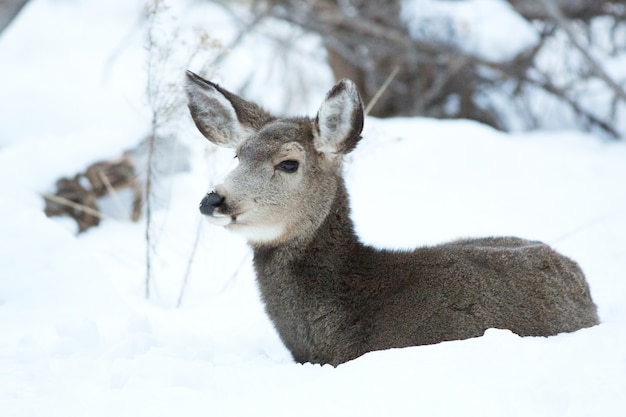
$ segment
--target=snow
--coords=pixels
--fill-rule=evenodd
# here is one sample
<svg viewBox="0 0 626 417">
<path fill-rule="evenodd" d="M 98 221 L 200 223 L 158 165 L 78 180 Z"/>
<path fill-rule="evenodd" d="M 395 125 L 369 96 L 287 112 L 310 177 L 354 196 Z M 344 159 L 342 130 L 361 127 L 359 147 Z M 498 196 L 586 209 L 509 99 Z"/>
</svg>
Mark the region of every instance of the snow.
<svg viewBox="0 0 626 417">
<path fill-rule="evenodd" d="M 437 40 L 443 44 L 457 48 L 469 54 L 488 60 L 496 62 L 506 62 L 537 45 L 539 41 L 539 35 L 529 22 L 516 13 L 507 1 L 499 0 L 467 0 L 449 1 L 427 0 L 402 0 L 401 14 L 413 38 L 419 40 Z"/>
<path fill-rule="evenodd" d="M 112 157 L 135 145 L 148 133 L 150 120 L 145 97 L 145 58 L 139 4 L 119 0 L 107 2 L 32 0 L 16 22 L 0 38 L 0 120 L 0 408 L 2 416 L 293 416 L 348 415 L 511 416 L 621 416 L 626 408 L 626 186 L 626 143 L 608 143 L 593 135 L 572 131 L 505 134 L 470 121 L 442 121 L 418 118 L 381 120 L 367 117 L 363 142 L 347 159 L 346 173 L 357 230 L 364 241 L 383 247 L 414 247 L 467 236 L 511 235 L 544 240 L 578 261 L 586 272 L 603 323 L 596 327 L 547 338 L 521 338 L 506 330 L 490 330 L 481 338 L 371 353 L 338 367 L 294 363 L 265 316 L 255 285 L 249 249 L 238 237 L 202 222 L 197 209 L 200 199 L 233 165 L 232 152 L 211 148 L 186 118 L 183 142 L 191 149 L 191 169 L 168 180 L 169 202 L 155 213 L 158 234 L 151 299 L 144 299 L 145 224 L 111 220 L 77 237 L 68 227 L 68 221 L 45 218 L 40 192 L 52 192 L 56 178 L 74 174 L 96 160 Z M 258 74 L 247 96 L 277 111 L 286 77 L 278 73 L 268 45 L 250 38 L 241 48 L 254 48 L 255 66 L 241 60 L 242 50 L 230 54 L 217 71 L 223 85 L 234 90 L 245 84 L 245 67 Z M 292 104 L 291 112 L 313 111 L 331 84 L 329 70 L 301 63 L 301 80 L 313 80 L 306 103 Z M 180 308 L 176 307 L 199 226 L 200 236 Z M 209 16 L 225 16 L 216 6 L 198 5 Z M 215 25 L 215 37 L 233 36 Z M 295 52 L 292 57 L 314 60 L 315 56 Z M 307 38 L 305 49 L 310 50 L 316 39 Z"/>
</svg>

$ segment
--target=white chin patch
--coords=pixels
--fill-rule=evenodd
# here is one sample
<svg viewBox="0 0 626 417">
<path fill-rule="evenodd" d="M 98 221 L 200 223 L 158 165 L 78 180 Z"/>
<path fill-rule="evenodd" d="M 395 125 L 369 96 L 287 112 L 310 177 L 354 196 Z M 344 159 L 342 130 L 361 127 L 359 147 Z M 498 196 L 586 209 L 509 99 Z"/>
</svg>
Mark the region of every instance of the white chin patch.
<svg viewBox="0 0 626 417">
<path fill-rule="evenodd" d="M 265 225 L 253 226 L 235 223 L 231 223 L 225 226 L 227 229 L 243 236 L 249 243 L 254 244 L 266 243 L 276 240 L 282 236 L 284 232 L 284 228 L 279 225 Z"/>
<path fill-rule="evenodd" d="M 217 214 L 213 214 L 215 215 L 205 216 L 209 223 L 213 224 L 212 225 L 224 227 L 230 224 L 232 220 L 230 216 L 223 215 Z"/>
</svg>

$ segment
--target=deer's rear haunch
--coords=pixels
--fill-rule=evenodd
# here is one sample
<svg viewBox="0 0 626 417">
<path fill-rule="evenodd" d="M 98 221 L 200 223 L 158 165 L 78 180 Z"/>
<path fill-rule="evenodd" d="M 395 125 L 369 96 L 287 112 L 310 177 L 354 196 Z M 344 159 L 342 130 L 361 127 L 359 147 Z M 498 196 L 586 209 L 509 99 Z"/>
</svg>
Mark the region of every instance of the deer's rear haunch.
<svg viewBox="0 0 626 417">
<path fill-rule="evenodd" d="M 213 143 L 235 149 L 240 164 L 201 201 L 200 210 L 212 223 L 243 235 L 253 248 L 255 269 L 265 307 L 282 340 L 297 361 L 337 365 L 370 351 L 427 344 L 479 336 L 488 328 L 505 328 L 523 336 L 546 336 L 592 326 L 599 322 L 585 277 L 575 262 L 559 254 L 543 243 L 508 237 L 461 240 L 407 252 L 379 250 L 363 245 L 356 236 L 351 222 L 348 196 L 342 175 L 342 160 L 359 142 L 364 119 L 360 97 L 352 81 L 342 80 L 331 89 L 314 119 L 274 117 L 259 107 L 188 71 L 187 89 L 191 114 L 200 132 Z"/>
</svg>

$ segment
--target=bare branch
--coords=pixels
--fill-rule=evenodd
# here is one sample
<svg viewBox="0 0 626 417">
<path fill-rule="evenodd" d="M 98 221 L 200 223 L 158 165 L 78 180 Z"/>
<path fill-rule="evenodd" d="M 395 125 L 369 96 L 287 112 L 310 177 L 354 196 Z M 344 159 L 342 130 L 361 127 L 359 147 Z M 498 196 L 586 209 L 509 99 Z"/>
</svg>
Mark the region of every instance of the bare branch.
<svg viewBox="0 0 626 417">
<path fill-rule="evenodd" d="M 542 0 L 538 1 L 518 0 L 507 0 L 522 16 L 528 19 L 547 20 L 551 20 L 552 16 L 546 12 L 543 2 L 553 4 L 560 9 L 565 18 L 570 19 L 590 20 L 593 17 L 606 15 L 623 16 L 624 12 L 619 6 L 625 4 L 624 0 Z"/>
<path fill-rule="evenodd" d="M 228 54 L 232 50 L 241 43 L 246 36 L 250 33 L 252 29 L 264 20 L 269 14 L 267 10 L 255 13 L 250 21 L 243 21 L 238 14 L 233 11 L 232 2 L 224 0 L 214 0 L 215 3 L 223 7 L 231 16 L 235 20 L 239 22 L 240 29 L 236 37 L 230 42 L 228 46 L 222 49 L 212 62 L 211 65 L 218 65 Z"/>
<path fill-rule="evenodd" d="M 540 88 L 564 101 L 580 116 L 585 118 L 589 124 L 599 127 L 615 139 L 619 139 L 621 136 L 613 126 L 608 122 L 594 115 L 590 112 L 586 110 L 577 102 L 568 96 L 564 90 L 547 81 L 539 81 L 535 80 L 530 77 L 525 77 L 524 80 Z"/>
<path fill-rule="evenodd" d="M 187 286 L 192 264 L 196 254 L 200 239 L 202 227 L 202 219 L 200 219 L 197 227 L 196 234 L 190 255 L 189 256 L 185 273 L 183 279 L 177 302 L 177 308 L 180 308 L 182 304 L 182 300 Z"/>
<path fill-rule="evenodd" d="M 399 70 L 399 66 L 396 66 L 392 72 L 381 86 L 376 93 L 372 98 L 366 107 L 364 111 L 365 115 L 368 115 L 371 110 L 384 92 L 388 87 L 397 74 Z"/>
<path fill-rule="evenodd" d="M 113 218 L 102 213 L 92 208 L 70 200 L 63 197 L 46 193 L 42 193 L 41 195 L 43 198 L 54 202 L 71 208 L 77 210 L 81 211 L 87 214 L 92 215 L 101 219 L 105 219 L 114 220 Z"/>
<path fill-rule="evenodd" d="M 19 13 L 29 0 L 5 0 L 0 2 L 0 33 L 8 26 Z"/>
<path fill-rule="evenodd" d="M 539 68 L 537 59 L 557 33 L 566 34 L 576 50 L 580 51 L 590 70 L 588 74 L 572 74 L 575 83 L 590 76 L 609 86 L 615 97 L 613 110 L 626 100 L 625 88 L 607 73 L 576 36 L 567 18 L 581 19 L 601 15 L 612 16 L 619 22 L 620 11 L 626 0 L 605 0 L 598 2 L 590 0 L 555 0 L 551 2 L 530 1 L 526 2 L 509 0 L 514 6 L 533 13 L 540 12 L 545 16 L 543 28 L 538 27 L 540 38 L 534 47 L 507 61 L 491 61 L 461 49 L 452 42 L 437 41 L 432 39 L 413 39 L 399 14 L 400 0 L 392 0 L 383 6 L 362 0 L 347 2 L 339 0 L 264 0 L 268 8 L 261 9 L 264 15 L 284 20 L 320 35 L 327 50 L 328 60 L 336 78 L 351 77 L 357 84 L 365 101 L 376 106 L 367 106 L 370 114 L 380 117 L 403 115 L 419 115 L 442 118 L 471 118 L 503 130 L 508 126 L 503 113 L 481 93 L 486 90 L 496 90 L 507 84 L 513 84 L 511 104 L 517 106 L 527 105 L 523 122 L 528 128 L 541 126 L 540 110 L 533 108 L 524 86 L 542 90 L 578 115 L 583 127 L 596 126 L 615 138 L 621 137 L 610 114 L 599 113 L 597 109 L 585 109 L 582 97 L 575 97 L 569 88 L 575 88 L 576 84 L 557 84 Z M 568 16 L 558 20 L 546 12 L 545 7 L 558 7 Z M 380 87 L 395 69 L 394 82 L 384 87 L 392 93 L 380 95 Z M 596 35 L 588 24 L 591 43 Z"/>
<path fill-rule="evenodd" d="M 119 198 L 117 192 L 112 185 L 103 170 L 98 170 L 98 175 L 107 190 L 108 193 L 114 201 L 117 208 L 122 219 L 126 214 L 123 204 Z"/>
<path fill-rule="evenodd" d="M 623 87 L 612 78 L 597 61 L 597 60 L 592 57 L 587 48 L 580 43 L 569 22 L 556 4 L 550 1 L 538 1 L 546 11 L 554 20 L 558 26 L 560 28 L 565 32 L 572 44 L 581 54 L 590 66 L 592 73 L 607 84 L 621 100 L 626 101 L 626 92 Z"/>
</svg>

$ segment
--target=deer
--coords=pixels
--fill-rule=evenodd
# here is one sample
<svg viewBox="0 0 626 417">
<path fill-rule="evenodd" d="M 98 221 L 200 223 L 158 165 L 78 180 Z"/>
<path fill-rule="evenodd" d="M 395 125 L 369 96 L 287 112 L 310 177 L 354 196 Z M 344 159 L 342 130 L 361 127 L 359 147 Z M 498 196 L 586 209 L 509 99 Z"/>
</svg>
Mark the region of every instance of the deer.
<svg viewBox="0 0 626 417">
<path fill-rule="evenodd" d="M 364 123 L 363 103 L 354 82 L 343 78 L 328 92 L 315 117 L 278 117 L 216 84 L 187 70 L 186 89 L 191 116 L 199 132 L 215 145 L 235 149 L 238 164 L 220 184 L 202 198 L 199 209 L 210 223 L 243 236 L 253 251 L 253 264 L 262 303 L 280 338 L 296 362 L 337 366 L 372 351 L 433 344 L 482 336 L 490 328 L 507 329 L 521 336 L 550 336 L 594 326 L 600 322 L 586 278 L 578 264 L 542 242 L 513 237 L 489 237 L 457 240 L 407 251 L 381 249 L 363 244 L 357 235 L 350 216 L 349 194 L 343 177 L 343 160 L 359 143 Z"/>
</svg>

